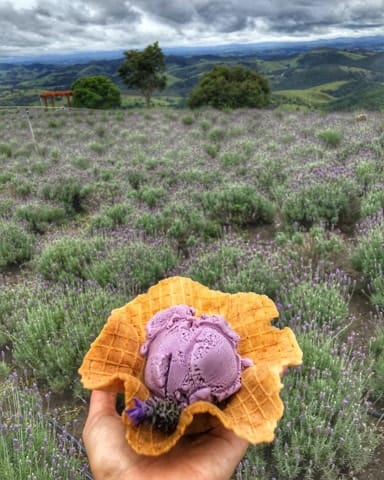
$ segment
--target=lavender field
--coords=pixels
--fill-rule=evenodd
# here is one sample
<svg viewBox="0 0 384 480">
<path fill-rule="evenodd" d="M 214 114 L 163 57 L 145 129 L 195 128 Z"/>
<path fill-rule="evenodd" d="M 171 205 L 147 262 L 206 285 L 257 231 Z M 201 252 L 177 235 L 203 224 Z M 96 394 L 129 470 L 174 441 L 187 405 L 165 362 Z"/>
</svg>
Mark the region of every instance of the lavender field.
<svg viewBox="0 0 384 480">
<path fill-rule="evenodd" d="M 234 479 L 285 480 L 330 480 L 341 479 L 376 480 L 383 471 L 382 410 L 384 385 L 384 115 L 285 113 L 256 110 L 217 111 L 209 110 L 194 111 L 165 109 L 100 111 L 32 109 L 0 109 L 0 432 L 0 478 L 25 480 L 91 478 L 80 439 L 89 394 L 82 390 L 76 369 L 113 308 L 121 306 L 159 280 L 170 275 L 186 275 L 212 288 L 228 292 L 249 291 L 268 294 L 276 303 L 281 314 L 274 324 L 293 328 L 304 353 L 304 364 L 285 376 L 282 396 L 287 407 L 273 444 L 251 447 L 236 471 Z"/>
</svg>

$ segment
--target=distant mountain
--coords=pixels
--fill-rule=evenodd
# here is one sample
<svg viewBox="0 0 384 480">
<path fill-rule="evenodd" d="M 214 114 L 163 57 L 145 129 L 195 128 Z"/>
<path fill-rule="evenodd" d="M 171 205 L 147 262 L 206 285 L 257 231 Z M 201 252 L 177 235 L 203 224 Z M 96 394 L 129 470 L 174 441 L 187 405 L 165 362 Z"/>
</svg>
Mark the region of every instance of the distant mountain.
<svg viewBox="0 0 384 480">
<path fill-rule="evenodd" d="M 231 56 L 234 55 L 239 56 L 255 54 L 262 57 L 279 56 L 287 56 L 321 47 L 327 47 L 347 49 L 364 49 L 372 51 L 384 51 L 384 36 L 369 36 L 365 37 L 347 37 L 331 39 L 321 39 L 310 41 L 272 42 L 264 42 L 245 44 L 234 44 L 210 46 L 197 46 L 185 47 L 163 48 L 164 52 L 169 55 L 180 55 L 184 56 L 209 55 Z"/>
<path fill-rule="evenodd" d="M 14 56 L 0 57 L 0 64 L 34 64 L 38 63 L 42 64 L 61 65 L 71 65 L 81 63 L 87 63 L 91 61 L 96 61 L 111 60 L 119 58 L 123 58 L 124 55 L 122 50 L 116 50 L 112 51 L 96 51 L 94 52 L 90 51 L 73 53 L 41 54 L 22 56 Z"/>
<path fill-rule="evenodd" d="M 321 39 L 309 41 L 302 41 L 280 42 L 276 41 L 238 44 L 231 44 L 204 46 L 186 46 L 162 47 L 163 52 L 167 55 L 185 56 L 208 55 L 230 56 L 234 55 L 239 56 L 247 56 L 253 54 L 257 54 L 264 57 L 277 56 L 286 56 L 310 50 L 321 47 L 328 47 L 348 49 L 364 49 L 372 51 L 384 51 L 384 36 L 366 36 L 362 37 L 345 37 L 330 39 Z M 95 51 L 55 54 L 46 54 L 38 55 L 0 57 L 0 63 L 43 63 L 69 65 L 80 63 L 87 63 L 91 61 L 112 60 L 122 58 L 124 50 L 114 50 L 112 51 Z M 129 44 L 125 50 L 130 48 Z"/>
</svg>

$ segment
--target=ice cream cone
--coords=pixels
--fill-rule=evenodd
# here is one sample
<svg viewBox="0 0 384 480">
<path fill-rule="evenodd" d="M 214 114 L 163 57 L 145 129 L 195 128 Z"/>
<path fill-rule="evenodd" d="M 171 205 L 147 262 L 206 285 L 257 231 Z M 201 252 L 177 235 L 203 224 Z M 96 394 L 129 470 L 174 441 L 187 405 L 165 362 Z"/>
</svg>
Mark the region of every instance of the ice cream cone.
<svg viewBox="0 0 384 480">
<path fill-rule="evenodd" d="M 252 359 L 254 364 L 242 373 L 242 388 L 220 406 L 204 401 L 198 401 L 189 405 L 182 411 L 176 430 L 171 434 L 162 433 L 155 427 L 145 423 L 135 426 L 123 412 L 122 418 L 126 428 L 126 438 L 134 450 L 144 455 L 159 455 L 171 449 L 183 435 L 208 429 L 214 423 L 220 423 L 251 443 L 269 442 L 273 440 L 276 426 L 283 413 L 284 407 L 279 394 L 282 387 L 279 375 L 286 366 L 300 365 L 302 358 L 302 353 L 290 328 L 279 329 L 271 326 L 271 321 L 279 315 L 274 302 L 264 295 L 249 293 L 230 294 L 212 290 L 188 278 L 172 277 L 163 280 L 124 306 L 113 311 L 106 324 L 86 355 L 79 371 L 84 388 L 124 392 L 127 409 L 132 406 L 134 397 L 144 400 L 151 395 L 143 382 L 145 360 L 140 354 L 140 347 L 145 341 L 145 324 L 159 311 L 178 304 L 190 305 L 196 309 L 196 315 L 207 314 L 218 314 L 223 316 L 231 327 L 240 337 L 238 351 L 241 356 Z"/>
</svg>

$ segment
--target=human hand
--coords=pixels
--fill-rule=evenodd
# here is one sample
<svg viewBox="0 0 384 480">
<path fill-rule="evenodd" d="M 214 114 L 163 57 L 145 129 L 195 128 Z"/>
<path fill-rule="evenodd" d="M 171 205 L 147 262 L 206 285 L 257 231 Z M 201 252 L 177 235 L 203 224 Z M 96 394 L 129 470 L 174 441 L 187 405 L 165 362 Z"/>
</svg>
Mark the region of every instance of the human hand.
<svg viewBox="0 0 384 480">
<path fill-rule="evenodd" d="M 182 437 L 175 447 L 165 454 L 156 457 L 139 455 L 129 446 L 125 438 L 125 428 L 115 408 L 117 394 L 103 391 L 93 391 L 90 400 L 89 414 L 83 432 L 83 437 L 91 469 L 95 480 L 178 480 L 182 479 L 201 480 L 226 480 L 230 479 L 237 465 L 246 452 L 248 443 L 220 425 L 205 433 L 199 435 Z"/>
</svg>

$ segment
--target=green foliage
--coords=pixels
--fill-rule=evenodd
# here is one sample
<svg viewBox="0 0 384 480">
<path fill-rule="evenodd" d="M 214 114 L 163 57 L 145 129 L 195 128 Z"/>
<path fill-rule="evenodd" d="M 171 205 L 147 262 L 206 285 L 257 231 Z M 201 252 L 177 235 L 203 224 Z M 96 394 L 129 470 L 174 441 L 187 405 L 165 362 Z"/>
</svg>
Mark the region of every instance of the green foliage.
<svg viewBox="0 0 384 480">
<path fill-rule="evenodd" d="M 11 158 L 12 156 L 12 150 L 11 146 L 5 143 L 0 143 L 0 157 L 3 156 L 7 158 Z"/>
<path fill-rule="evenodd" d="M 162 205 L 168 195 L 167 191 L 163 187 L 145 186 L 138 191 L 138 198 L 141 200 L 151 208 Z"/>
<path fill-rule="evenodd" d="M 148 234 L 155 236 L 163 233 L 167 238 L 175 241 L 178 248 L 184 252 L 190 247 L 197 244 L 201 240 L 206 241 L 212 238 L 218 238 L 221 234 L 221 230 L 218 223 L 207 218 L 200 209 L 187 203 L 176 203 L 166 207 L 160 214 L 144 214 L 139 217 L 136 222 L 136 226 L 142 229 Z"/>
<path fill-rule="evenodd" d="M 121 95 L 119 90 L 107 76 L 100 75 L 82 78 L 74 82 L 72 86 L 73 96 L 73 107 L 80 107 L 98 109 L 108 109 L 118 107 L 121 105 Z"/>
<path fill-rule="evenodd" d="M 91 163 L 91 159 L 81 156 L 82 157 L 77 157 L 72 160 L 71 163 L 74 167 L 80 170 L 86 170 L 90 167 Z"/>
<path fill-rule="evenodd" d="M 245 251 L 239 247 L 231 245 L 224 241 L 218 244 L 215 244 L 213 249 L 206 253 L 202 253 L 193 263 L 189 268 L 187 273 L 191 278 L 204 284 L 211 288 L 231 293 L 241 292 L 249 292 L 262 293 L 274 298 L 279 290 L 282 280 L 281 271 L 272 267 L 268 259 L 261 254 L 252 252 L 251 259 L 249 251 Z"/>
<path fill-rule="evenodd" d="M 1 382 L 0 399 L 0 420 L 2 428 L 2 433 L 0 437 L 0 469 L 2 479 L 23 480 L 27 479 L 42 480 L 49 478 L 82 478 L 86 462 L 82 451 L 77 442 L 58 428 L 60 419 L 46 412 L 50 395 L 43 396 L 34 383 L 31 387 L 18 381 L 18 377 L 14 375 Z"/>
<path fill-rule="evenodd" d="M 378 213 L 384 210 L 384 190 L 380 188 L 381 189 L 373 189 L 367 192 L 365 196 L 363 197 L 362 202 L 361 209 L 363 217 L 367 217 Z"/>
<path fill-rule="evenodd" d="M 270 467 L 276 477 L 291 480 L 299 478 L 320 478 L 326 480 L 336 480 L 342 477 L 345 470 L 359 472 L 368 464 L 377 441 L 368 420 L 362 400 L 368 381 L 367 376 L 360 373 L 358 361 L 352 359 L 348 353 L 334 354 L 337 348 L 334 339 L 319 339 L 311 333 L 299 336 L 299 342 L 303 352 L 305 361 L 302 367 L 293 371 L 284 382 L 286 388 L 282 392 L 282 397 L 285 403 L 285 414 L 278 428 L 276 440 L 273 445 L 266 448 L 268 456 L 272 457 Z"/>
<path fill-rule="evenodd" d="M 253 254 L 251 259 L 247 258 L 243 256 L 239 265 L 233 276 L 227 278 L 225 282 L 225 290 L 232 293 L 240 291 L 261 293 L 275 299 L 282 282 L 282 272 L 274 268 L 270 263 L 269 259 L 259 253 L 256 254 Z"/>
<path fill-rule="evenodd" d="M 341 133 L 337 131 L 332 129 L 328 129 L 323 131 L 318 134 L 318 137 L 327 147 L 334 148 L 338 147 L 340 144 L 342 139 L 342 135 Z"/>
<path fill-rule="evenodd" d="M 358 189 L 354 183 L 347 179 L 336 179 L 329 181 L 305 185 L 298 189 L 290 191 L 285 197 L 284 203 L 282 207 L 282 212 L 286 222 L 289 224 L 297 224 L 305 228 L 309 228 L 316 223 L 324 223 L 328 227 L 337 226 L 352 227 L 360 217 L 361 201 Z"/>
<path fill-rule="evenodd" d="M 14 180 L 14 176 L 12 173 L 8 172 L 1 172 L 0 175 L 0 187 L 3 185 L 7 184 L 8 182 L 12 182 L 13 178 Z"/>
<path fill-rule="evenodd" d="M 232 184 L 234 185 L 228 185 L 222 188 L 216 188 L 202 194 L 200 199 L 204 210 L 208 216 L 222 224 L 233 224 L 241 226 L 268 223 L 272 223 L 274 219 L 275 207 L 271 202 L 262 196 L 250 185 Z"/>
<path fill-rule="evenodd" d="M 371 186 L 374 185 L 378 174 L 376 164 L 373 162 L 363 160 L 359 162 L 356 168 L 355 172 L 356 178 L 364 192 L 368 191 Z"/>
<path fill-rule="evenodd" d="M 348 313 L 348 304 L 347 300 L 337 285 L 333 285 L 325 281 L 319 281 L 314 284 L 309 281 L 304 281 L 296 285 L 291 285 L 287 288 L 282 289 L 280 296 L 280 301 L 287 306 L 281 313 L 281 321 L 287 325 L 300 324 L 302 329 L 306 329 L 310 328 L 315 329 L 323 326 L 326 324 L 336 329 L 342 325 L 346 318 Z"/>
<path fill-rule="evenodd" d="M 376 276 L 372 277 L 372 281 L 370 287 L 371 299 L 371 303 L 378 306 L 382 309 L 384 309 L 384 273 L 381 269 Z"/>
<path fill-rule="evenodd" d="M 188 107 L 193 108 L 200 107 L 205 105 L 220 109 L 249 107 L 252 108 L 262 108 L 267 106 L 270 101 L 270 89 L 268 80 L 254 71 L 240 66 L 230 67 L 224 66 L 216 66 L 210 71 L 202 75 L 199 84 L 191 91 L 187 101 Z"/>
<path fill-rule="evenodd" d="M 313 225 L 308 232 L 293 231 L 289 228 L 287 232 L 282 231 L 278 232 L 275 239 L 277 245 L 284 247 L 287 257 L 294 258 L 302 258 L 308 261 L 312 261 L 315 265 L 320 261 L 326 262 L 334 260 L 345 250 L 345 246 L 340 237 L 331 231 L 326 230 L 322 225 Z"/>
<path fill-rule="evenodd" d="M 4 221 L 0 223 L 0 268 L 20 265 L 31 259 L 33 253 L 34 241 L 34 237 L 26 232 L 23 228 L 12 221 Z"/>
<path fill-rule="evenodd" d="M 41 251 L 40 255 L 36 261 L 36 269 L 45 279 L 49 280 L 72 283 L 81 279 L 88 279 L 90 267 L 92 263 L 103 248 L 103 242 L 97 238 L 88 239 L 67 237 L 63 237 L 58 240 L 49 244 Z"/>
<path fill-rule="evenodd" d="M 29 196 L 32 192 L 33 190 L 33 186 L 31 182 L 27 180 L 23 179 L 16 179 L 15 184 L 15 191 L 19 196 L 24 198 Z"/>
<path fill-rule="evenodd" d="M 80 389 L 77 370 L 83 358 L 89 347 L 90 342 L 94 340 L 114 307 L 125 302 L 123 298 L 107 289 L 103 289 L 87 284 L 86 288 L 71 289 L 67 287 L 57 288 L 54 296 L 51 292 L 44 292 L 43 287 L 38 288 L 34 297 L 27 299 L 24 307 L 19 310 L 20 316 L 14 324 L 12 335 L 14 339 L 14 356 L 16 364 L 21 368 L 27 368 L 38 379 L 43 382 L 54 392 L 60 392 L 67 390 L 78 394 Z"/>
<path fill-rule="evenodd" d="M 237 269 L 242 252 L 240 248 L 231 246 L 224 243 L 216 245 L 215 250 L 199 256 L 188 269 L 187 276 L 195 280 L 212 289 L 224 291 L 226 290 L 226 282 L 228 278 L 232 276 Z"/>
<path fill-rule="evenodd" d="M 4 379 L 5 378 L 10 374 L 10 367 L 5 361 L 1 360 L 0 363 L 0 379 L 2 383 Z M 1 331 L 0 334 L 1 335 Z M 1 340 L 1 336 L 0 337 Z"/>
<path fill-rule="evenodd" d="M 108 148 L 106 144 L 105 143 L 97 142 L 92 142 L 89 144 L 89 148 L 93 151 L 99 154 L 100 154 L 104 153 L 107 149 Z"/>
<path fill-rule="evenodd" d="M 351 256 L 352 265 L 365 276 L 366 281 L 370 284 L 371 301 L 379 306 L 384 307 L 384 226 L 383 222 L 361 236 Z"/>
<path fill-rule="evenodd" d="M 89 196 L 91 192 L 91 189 L 89 185 L 83 185 L 78 179 L 70 177 L 59 178 L 55 183 L 50 183 L 43 186 L 42 191 L 43 197 L 49 200 L 61 202 L 67 214 L 83 213 L 86 209 L 86 200 Z"/>
<path fill-rule="evenodd" d="M 6 285 L 4 284 L 0 286 L 0 345 L 3 346 L 11 341 L 13 329 L 18 318 L 22 314 L 20 309 L 24 308 L 28 298 L 30 298 L 35 294 L 34 290 L 20 283 L 15 285 Z"/>
<path fill-rule="evenodd" d="M 14 201 L 8 198 L 3 198 L 1 199 L 0 200 L 0 219 L 2 219 L 7 218 L 12 216 L 14 208 Z"/>
<path fill-rule="evenodd" d="M 91 232 L 97 230 L 106 229 L 110 229 L 119 225 L 122 225 L 126 223 L 132 210 L 130 206 L 126 204 L 116 204 L 109 207 L 102 209 L 101 213 L 93 215 L 90 219 L 89 224 L 89 228 Z"/>
<path fill-rule="evenodd" d="M 236 150 L 232 151 L 227 151 L 220 155 L 220 161 L 223 165 L 225 167 L 232 167 L 237 166 L 243 164 L 245 164 L 248 158 L 248 156 L 245 151 L 241 151 L 243 150 L 237 148 Z"/>
<path fill-rule="evenodd" d="M 167 79 L 165 74 L 166 68 L 165 57 L 157 41 L 152 44 L 147 46 L 143 51 L 131 50 L 124 52 L 126 58 L 118 70 L 120 76 L 127 87 L 137 89 L 141 92 L 145 99 L 147 107 L 149 107 L 152 95 L 157 90 L 162 90 L 166 87 Z"/>
<path fill-rule="evenodd" d="M 182 117 L 182 123 L 185 125 L 192 125 L 195 121 L 194 117 L 190 115 L 184 115 L 186 116 Z"/>
<path fill-rule="evenodd" d="M 380 271 L 384 271 L 384 251 L 383 247 L 384 237 L 384 224 L 382 223 L 370 230 L 360 238 L 352 255 L 352 265 L 358 270 L 371 277 L 377 275 Z"/>
<path fill-rule="evenodd" d="M 285 170 L 285 166 L 284 162 L 280 159 L 276 159 L 263 159 L 263 161 L 257 169 L 256 173 L 257 183 L 262 190 L 269 192 L 273 192 L 277 189 L 285 184 L 287 177 Z M 285 193 L 284 196 L 285 199 Z"/>
<path fill-rule="evenodd" d="M 226 134 L 226 130 L 222 128 L 217 127 L 212 129 L 208 132 L 208 138 L 213 142 L 219 142 L 225 138 Z"/>
<path fill-rule="evenodd" d="M 52 206 L 35 204 L 36 205 L 30 205 L 18 207 L 15 212 L 16 218 L 21 219 L 26 221 L 29 227 L 32 232 L 41 234 L 46 232 L 50 224 L 54 224 L 59 225 L 64 223 L 66 216 L 64 208 Z"/>
<path fill-rule="evenodd" d="M 167 272 L 171 269 L 175 267 L 178 262 L 178 257 L 170 246 L 160 244 L 152 246 L 140 241 L 131 241 L 125 245 L 110 249 L 107 255 L 102 259 L 95 261 L 89 273 L 89 277 L 96 281 L 99 285 L 104 286 L 111 285 L 126 295 L 132 295 L 142 291 L 166 276 Z"/>
<path fill-rule="evenodd" d="M 373 374 L 371 378 L 370 383 L 371 390 L 374 396 L 381 399 L 384 398 L 384 326 L 378 327 L 372 340 L 369 346 L 370 351 L 373 357 L 374 362 L 373 367 Z"/>
<path fill-rule="evenodd" d="M 215 158 L 217 155 L 219 151 L 219 147 L 217 144 L 213 143 L 209 144 L 205 144 L 203 147 L 204 151 L 212 158 Z"/>
<path fill-rule="evenodd" d="M 135 190 L 137 190 L 144 184 L 148 182 L 148 178 L 146 174 L 142 171 L 138 169 L 132 168 L 130 168 L 125 171 L 125 174 L 130 186 Z"/>
</svg>

